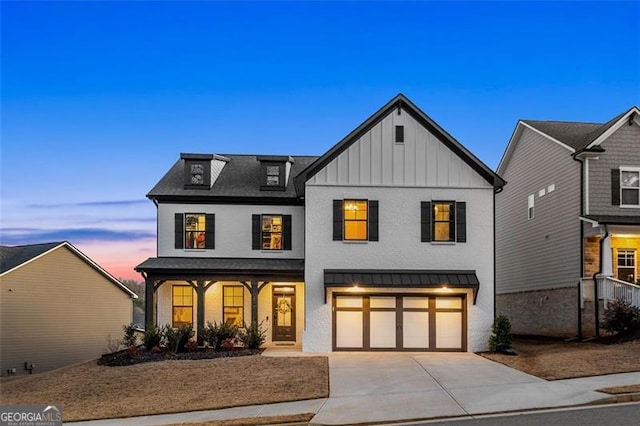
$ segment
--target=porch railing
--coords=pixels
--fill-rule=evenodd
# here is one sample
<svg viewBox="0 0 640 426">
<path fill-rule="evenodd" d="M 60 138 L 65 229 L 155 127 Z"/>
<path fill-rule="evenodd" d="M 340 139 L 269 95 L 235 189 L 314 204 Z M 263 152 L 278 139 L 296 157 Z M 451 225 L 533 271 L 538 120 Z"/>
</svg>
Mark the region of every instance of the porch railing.
<svg viewBox="0 0 640 426">
<path fill-rule="evenodd" d="M 629 303 L 634 306 L 640 307 L 640 286 L 611 277 L 597 277 L 596 280 L 598 284 L 598 298 L 604 302 L 604 308 L 607 309 L 609 300 L 620 299 Z M 580 281 L 582 298 L 580 307 L 584 308 L 584 301 L 594 301 L 594 283 L 592 278 L 581 278 Z"/>
</svg>

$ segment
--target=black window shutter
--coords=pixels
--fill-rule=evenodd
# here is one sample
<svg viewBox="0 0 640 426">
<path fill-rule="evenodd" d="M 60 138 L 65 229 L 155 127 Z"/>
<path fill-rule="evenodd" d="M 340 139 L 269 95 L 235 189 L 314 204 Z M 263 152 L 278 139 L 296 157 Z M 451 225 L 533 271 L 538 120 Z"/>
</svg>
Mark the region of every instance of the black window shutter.
<svg viewBox="0 0 640 426">
<path fill-rule="evenodd" d="M 291 215 L 283 215 L 283 250 L 292 250 L 292 222 Z"/>
<path fill-rule="evenodd" d="M 431 202 L 421 202 L 421 242 L 429 242 L 432 240 L 431 237 Z"/>
<path fill-rule="evenodd" d="M 368 200 L 368 241 L 379 241 L 379 204 L 378 200 Z"/>
<path fill-rule="evenodd" d="M 456 242 L 466 242 L 466 202 L 456 202 L 456 213 L 455 217 L 456 221 Z"/>
<path fill-rule="evenodd" d="M 205 249 L 215 249 L 215 214 L 205 214 Z"/>
<path fill-rule="evenodd" d="M 620 169 L 611 169 L 611 199 L 612 205 L 620 206 Z"/>
<path fill-rule="evenodd" d="M 175 216 L 175 249 L 184 249 L 184 215 L 180 213 L 176 213 Z"/>
<path fill-rule="evenodd" d="M 339 241 L 343 240 L 343 200 L 333 200 L 333 241 Z"/>
<path fill-rule="evenodd" d="M 260 250 L 261 246 L 261 215 L 252 215 L 252 250 Z"/>
</svg>

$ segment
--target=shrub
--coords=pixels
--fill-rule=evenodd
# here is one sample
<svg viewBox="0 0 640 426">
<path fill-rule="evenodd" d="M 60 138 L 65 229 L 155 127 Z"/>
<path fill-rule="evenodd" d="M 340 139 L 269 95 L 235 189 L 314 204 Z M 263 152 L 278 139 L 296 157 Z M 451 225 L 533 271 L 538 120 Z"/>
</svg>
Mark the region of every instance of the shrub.
<svg viewBox="0 0 640 426">
<path fill-rule="evenodd" d="M 155 347 L 159 347 L 164 337 L 166 330 L 166 326 L 159 328 L 153 325 L 146 328 L 144 334 L 143 339 L 143 343 L 146 349 L 150 350 Z"/>
<path fill-rule="evenodd" d="M 621 299 L 616 299 L 608 302 L 608 309 L 604 310 L 603 329 L 611 333 L 618 334 L 627 331 L 632 331 L 640 327 L 640 309 Z"/>
<path fill-rule="evenodd" d="M 137 346 L 138 342 L 136 332 L 137 326 L 133 323 L 123 326 L 124 333 L 124 337 L 121 343 L 126 347 Z"/>
<path fill-rule="evenodd" d="M 492 327 L 492 332 L 488 342 L 490 351 L 495 352 L 503 352 L 511 349 L 511 325 L 509 319 L 503 314 L 499 314 L 496 318 Z"/>
<path fill-rule="evenodd" d="M 185 348 L 187 352 L 192 352 L 197 350 L 198 348 L 198 344 L 196 340 L 194 339 L 189 339 L 187 343 L 185 344 Z"/>
<path fill-rule="evenodd" d="M 194 331 L 192 325 L 188 324 L 184 324 L 176 328 L 167 327 L 165 331 L 165 336 L 169 350 L 175 353 L 186 351 L 185 346 L 189 340 L 193 337 Z"/>
<path fill-rule="evenodd" d="M 258 323 L 252 322 L 248 328 L 244 323 L 242 329 L 239 335 L 239 339 L 244 346 L 249 349 L 259 349 L 264 343 L 266 339 L 266 333 L 263 328 L 263 322 Z"/>
<path fill-rule="evenodd" d="M 207 342 L 208 345 L 218 351 L 221 349 L 223 341 L 227 339 L 235 339 L 238 335 L 239 328 L 235 324 L 228 322 L 215 323 L 208 322 L 202 333 L 203 340 Z"/>
</svg>

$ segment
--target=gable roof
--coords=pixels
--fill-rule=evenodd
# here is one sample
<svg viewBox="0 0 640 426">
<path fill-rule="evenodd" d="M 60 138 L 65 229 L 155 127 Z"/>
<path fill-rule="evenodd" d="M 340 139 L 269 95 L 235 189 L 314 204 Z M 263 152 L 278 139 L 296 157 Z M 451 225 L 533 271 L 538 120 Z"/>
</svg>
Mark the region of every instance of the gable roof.
<svg viewBox="0 0 640 426">
<path fill-rule="evenodd" d="M 18 246 L 0 246 L 0 277 L 9 273 L 54 250 L 65 247 L 119 288 L 135 300 L 138 296 L 105 270 L 67 241 L 62 242 L 56 242 L 37 244 Z"/>
<path fill-rule="evenodd" d="M 503 170 L 503 167 L 507 164 L 515 147 L 515 141 L 519 139 L 524 127 L 527 127 L 541 134 L 551 140 L 567 148 L 575 155 L 586 150 L 594 149 L 594 145 L 599 144 L 604 136 L 622 122 L 635 114 L 640 115 L 640 110 L 634 106 L 605 123 L 572 122 L 566 121 L 551 121 L 531 120 L 525 119 L 519 120 L 510 139 L 497 169 L 500 174 Z"/>
<path fill-rule="evenodd" d="M 184 173 L 185 163 L 184 159 L 178 160 L 172 167 L 150 191 L 147 195 L 148 198 L 160 201 L 171 199 L 206 199 L 211 202 L 211 196 L 220 201 L 236 201 L 249 198 L 267 203 L 281 203 L 287 201 L 293 202 L 298 199 L 293 181 L 293 177 L 316 159 L 318 156 L 299 156 L 293 157 L 295 161 L 291 165 L 289 180 L 285 191 L 261 191 L 261 175 L 259 158 L 264 156 L 249 155 L 221 154 L 229 160 L 210 189 L 200 189 L 184 188 Z"/>
<path fill-rule="evenodd" d="M 400 108 L 405 111 L 466 163 L 497 189 L 501 188 L 506 182 L 429 117 L 404 95 L 400 93 L 393 98 L 386 104 L 340 141 L 296 176 L 296 185 L 299 194 L 303 195 L 305 183 L 337 157 L 392 112 Z"/>
</svg>

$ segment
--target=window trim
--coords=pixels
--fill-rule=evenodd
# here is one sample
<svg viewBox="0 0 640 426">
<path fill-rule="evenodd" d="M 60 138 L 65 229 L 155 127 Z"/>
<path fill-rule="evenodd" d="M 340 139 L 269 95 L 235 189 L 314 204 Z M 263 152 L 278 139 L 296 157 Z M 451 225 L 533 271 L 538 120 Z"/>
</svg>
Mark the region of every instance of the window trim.
<svg viewBox="0 0 640 426">
<path fill-rule="evenodd" d="M 535 215 L 535 194 L 529 194 L 527 200 L 527 220 L 531 220 L 534 219 Z"/>
<path fill-rule="evenodd" d="M 194 302 L 193 291 L 193 287 L 188 284 L 172 284 L 171 290 L 172 296 L 172 319 L 171 323 L 173 328 L 177 328 L 181 325 L 193 325 Z M 174 290 L 176 287 L 189 288 L 191 292 L 191 296 L 190 297 L 191 301 L 191 305 L 176 305 L 175 300 L 175 294 Z M 176 307 L 181 308 L 187 308 L 187 307 L 191 309 L 191 320 L 189 323 L 185 323 L 181 322 L 176 325 L 174 312 Z"/>
<path fill-rule="evenodd" d="M 619 207 L 624 208 L 640 208 L 640 182 L 638 187 L 624 187 L 622 179 L 623 173 L 626 172 L 638 173 L 639 178 L 640 180 L 640 167 L 623 166 L 619 167 L 620 179 L 619 183 L 620 189 L 619 188 L 620 194 L 620 202 Z M 639 200 L 638 204 L 624 204 L 623 190 L 634 190 L 638 192 L 638 196 Z"/>
<path fill-rule="evenodd" d="M 370 237 L 369 226 L 369 221 L 370 217 L 369 210 L 369 199 L 361 199 L 347 198 L 343 199 L 342 209 L 343 221 L 342 219 L 343 235 L 343 242 L 356 243 L 368 242 Z M 367 216 L 365 220 L 361 219 L 347 219 L 345 214 L 346 202 L 364 202 L 366 207 L 365 210 Z M 346 225 L 347 221 L 352 222 L 366 222 L 366 234 L 364 239 L 355 239 L 346 237 Z"/>
<path fill-rule="evenodd" d="M 225 323 L 225 308 L 229 307 L 230 308 L 239 308 L 241 311 L 242 323 L 245 323 L 245 296 L 244 292 L 245 288 L 241 285 L 223 285 L 222 296 L 222 322 Z M 226 298 L 225 292 L 227 288 L 231 288 L 236 289 L 238 288 L 242 290 L 241 296 L 242 298 L 241 305 L 226 305 L 225 300 L 225 296 Z M 238 296 L 232 295 L 231 297 L 234 298 Z"/>
</svg>

